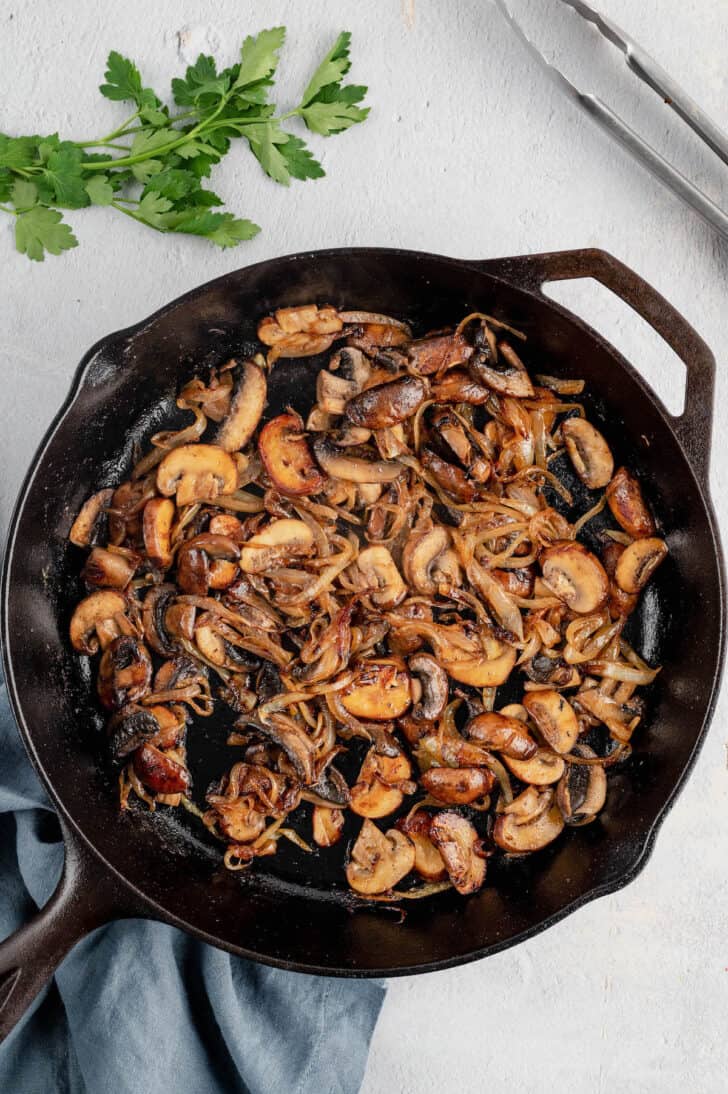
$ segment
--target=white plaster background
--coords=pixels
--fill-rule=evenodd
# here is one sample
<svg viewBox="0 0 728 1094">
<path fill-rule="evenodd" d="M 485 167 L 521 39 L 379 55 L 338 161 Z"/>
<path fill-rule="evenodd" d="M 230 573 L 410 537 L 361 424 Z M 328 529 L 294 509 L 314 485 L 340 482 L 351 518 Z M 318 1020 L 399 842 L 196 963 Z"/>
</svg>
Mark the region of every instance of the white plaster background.
<svg viewBox="0 0 728 1094">
<path fill-rule="evenodd" d="M 310 59 L 344 27 L 354 31 L 354 79 L 370 84 L 373 112 L 367 124 L 337 139 L 311 141 L 326 166 L 328 178 L 282 189 L 266 179 L 242 148 L 217 169 L 214 186 L 236 210 L 264 226 L 258 240 L 225 253 L 193 238 L 162 237 L 99 208 L 71 215 L 81 246 L 64 257 L 33 265 L 12 250 L 10 227 L 0 221 L 0 392 L 0 532 L 36 444 L 63 398 L 80 355 L 105 333 L 133 323 L 178 294 L 236 266 L 297 250 L 348 244 L 397 245 L 471 258 L 594 245 L 604 247 L 641 273 L 674 303 L 712 345 L 719 364 L 712 489 L 724 529 L 728 518 L 726 431 L 726 246 L 561 98 L 538 71 L 487 0 L 338 0 L 215 0 L 127 0 L 118 6 L 83 0 L 0 1 L 0 129 L 10 133 L 59 130 L 74 137 L 105 132 L 122 110 L 97 95 L 107 52 L 113 47 L 136 58 L 152 85 L 161 88 L 202 47 L 229 63 L 244 33 L 280 23 L 288 24 L 291 44 L 281 66 L 280 101 L 287 104 L 306 78 Z M 662 829 L 654 854 L 640 877 L 626 890 L 588 906 L 530 943 L 464 969 L 393 982 L 373 1042 L 364 1092 L 506 1091 L 640 1094 L 683 1090 L 714 1094 L 726 1090 L 728 795 L 724 696 L 694 775 Z M 602 0 L 602 7 L 652 51 L 718 121 L 728 126 L 728 9 L 722 0 Z M 611 93 L 610 102 L 727 207 L 727 172 L 652 94 L 636 84 L 606 45 L 570 20 L 560 30 L 577 74 Z M 625 352 L 672 403 L 679 400 L 680 369 L 644 329 L 603 294 L 572 285 L 569 298 Z M 537 3 L 535 17 L 547 29 L 554 25 Z"/>
</svg>

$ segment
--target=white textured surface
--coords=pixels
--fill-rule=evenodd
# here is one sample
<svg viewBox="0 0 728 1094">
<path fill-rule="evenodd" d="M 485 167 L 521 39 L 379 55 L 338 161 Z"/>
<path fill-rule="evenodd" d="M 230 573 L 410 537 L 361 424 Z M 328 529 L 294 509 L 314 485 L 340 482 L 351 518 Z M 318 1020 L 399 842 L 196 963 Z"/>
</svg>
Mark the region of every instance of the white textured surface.
<svg viewBox="0 0 728 1094">
<path fill-rule="evenodd" d="M 64 394 L 81 353 L 102 335 L 139 319 L 188 288 L 239 265 L 296 250 L 344 244 L 398 245 L 471 258 L 592 245 L 603 246 L 637 270 L 677 305 L 714 348 L 719 365 L 713 492 L 724 527 L 728 516 L 725 353 L 726 247 L 552 90 L 486 0 L 397 0 L 278 2 L 223 0 L 205 6 L 185 0 L 128 0 L 122 5 L 101 5 L 92 0 L 37 0 L 32 4 L 0 0 L 0 128 L 8 132 L 58 129 L 76 137 L 107 130 L 122 110 L 104 102 L 96 91 L 110 47 L 136 57 L 152 85 L 163 85 L 201 47 L 229 62 L 243 33 L 281 22 L 289 25 L 291 45 L 282 66 L 282 94 L 301 85 L 308 59 L 344 26 L 354 31 L 354 78 L 370 84 L 373 113 L 366 126 L 328 142 L 312 139 L 329 173 L 327 179 L 282 190 L 264 178 L 242 149 L 218 170 L 215 188 L 264 229 L 257 241 L 225 254 L 191 238 L 160 237 L 100 208 L 72 215 L 81 247 L 69 255 L 36 266 L 12 252 L 9 228 L 0 221 L 3 425 L 0 435 L 0 526 L 7 524 L 9 506 L 37 443 Z M 724 698 L 693 778 L 664 824 L 653 857 L 636 882 L 614 897 L 597 901 L 526 945 L 465 969 L 393 982 L 373 1043 L 365 1093 L 503 1090 L 638 1094 L 684 1090 L 713 1094 L 725 1091 L 728 940 L 726 936 L 728 786 Z M 728 126 L 728 13 L 723 0 L 603 0 L 603 8 L 642 41 L 718 121 Z M 566 25 L 578 67 L 613 92 L 611 102 L 726 206 L 728 175 L 656 99 L 627 76 L 605 44 L 571 24 Z M 625 313 L 602 295 L 571 285 L 568 296 L 673 400 L 679 399 L 679 369 Z"/>
</svg>

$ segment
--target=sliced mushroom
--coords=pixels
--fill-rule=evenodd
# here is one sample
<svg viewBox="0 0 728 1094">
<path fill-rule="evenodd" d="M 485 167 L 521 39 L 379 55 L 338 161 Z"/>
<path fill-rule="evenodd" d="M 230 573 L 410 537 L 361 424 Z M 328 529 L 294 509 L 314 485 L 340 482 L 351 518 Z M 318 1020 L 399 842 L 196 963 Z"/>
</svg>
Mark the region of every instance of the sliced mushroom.
<svg viewBox="0 0 728 1094">
<path fill-rule="evenodd" d="M 425 381 L 412 375 L 407 375 L 391 381 L 368 388 L 347 401 L 345 411 L 346 417 L 356 426 L 374 430 L 384 429 L 400 423 L 413 416 L 427 397 L 428 387 Z"/>
<path fill-rule="evenodd" d="M 447 810 L 439 813 L 434 817 L 430 829 L 430 837 L 442 857 L 452 884 L 460 894 L 465 895 L 475 892 L 482 887 L 486 873 L 486 861 L 482 851 L 482 844 L 474 827 L 465 817 L 457 813 Z"/>
<path fill-rule="evenodd" d="M 374 590 L 369 594 L 372 602 L 376 607 L 384 609 L 393 608 L 403 600 L 407 594 L 407 588 L 404 583 L 389 550 L 383 546 L 372 546 L 360 552 L 357 561 L 357 565 L 368 587 Z"/>
<path fill-rule="evenodd" d="M 309 792 L 330 805 L 343 807 L 348 805 L 351 799 L 350 790 L 341 772 L 328 761 L 324 769 L 320 773 L 316 782 L 311 785 Z"/>
<path fill-rule="evenodd" d="M 458 586 L 461 581 L 460 567 L 451 549 L 452 543 L 449 531 L 441 525 L 437 525 L 428 531 L 410 534 L 403 551 L 402 560 L 403 569 L 409 585 L 418 592 L 428 596 L 436 595 L 440 584 Z"/>
<path fill-rule="evenodd" d="M 176 495 L 177 506 L 182 506 L 201 500 L 212 500 L 219 496 L 233 493 L 237 487 L 237 467 L 232 457 L 219 446 L 206 444 L 191 444 L 172 449 L 163 459 L 157 470 L 157 488 L 163 496 Z"/>
<path fill-rule="evenodd" d="M 328 306 L 319 308 L 315 305 L 304 305 L 278 309 L 273 316 L 266 317 L 259 322 L 257 331 L 260 341 L 273 348 L 268 360 L 273 360 L 277 357 L 302 357 L 309 356 L 322 352 L 329 347 L 343 328 L 343 323 L 334 308 Z"/>
<path fill-rule="evenodd" d="M 567 764 L 565 772 L 556 789 L 556 801 L 567 824 L 582 824 L 591 819 L 599 813 L 605 804 L 607 791 L 607 777 L 604 767 L 600 764 L 595 763 L 587 765 Z M 588 746 L 579 743 L 573 750 L 578 757 L 594 760 L 597 758 L 596 753 Z"/>
<path fill-rule="evenodd" d="M 407 837 L 395 829 L 391 829 L 384 834 L 369 819 L 365 819 L 358 837 L 352 849 L 346 869 L 347 880 L 352 889 L 364 895 L 375 895 L 392 889 L 414 866 L 415 848 Z"/>
<path fill-rule="evenodd" d="M 133 759 L 134 770 L 143 784 L 154 793 L 165 794 L 186 793 L 192 784 L 189 772 L 185 766 L 153 745 L 146 743 L 135 752 Z"/>
<path fill-rule="evenodd" d="M 524 364 L 510 345 L 502 340 L 495 346 L 495 339 L 481 336 L 480 330 L 476 336 L 477 352 L 472 355 L 468 362 L 468 370 L 474 379 L 499 394 L 517 397 L 531 397 L 534 393 L 530 378 Z"/>
<path fill-rule="evenodd" d="M 276 490 L 285 495 L 296 496 L 315 494 L 321 490 L 324 479 L 313 459 L 303 433 L 303 422 L 298 414 L 290 412 L 278 416 L 267 423 L 262 430 L 258 442 L 259 452 L 266 470 Z"/>
<path fill-rule="evenodd" d="M 590 614 L 603 605 L 607 598 L 609 590 L 609 581 L 600 560 L 579 542 L 569 540 L 558 542 L 541 553 L 540 562 L 544 581 L 558 598 L 564 602 L 571 610 L 580 614 Z"/>
<path fill-rule="evenodd" d="M 101 547 L 93 547 L 82 570 L 82 576 L 87 585 L 101 587 L 123 589 L 129 584 L 137 568 L 140 559 L 131 552 L 123 554 L 120 547 L 112 550 Z"/>
<path fill-rule="evenodd" d="M 626 593 L 618 584 L 616 580 L 616 568 L 619 560 L 625 549 L 624 545 L 610 540 L 601 551 L 602 562 L 610 580 L 608 605 L 611 618 L 627 617 L 632 614 L 639 604 L 639 595 Z"/>
<path fill-rule="evenodd" d="M 243 726 L 253 724 L 257 733 L 270 740 L 285 752 L 301 782 L 307 786 L 315 782 L 314 760 L 315 750 L 313 743 L 302 727 L 291 718 L 280 714 L 274 714 L 265 722 L 242 722 Z"/>
<path fill-rule="evenodd" d="M 403 714 L 411 703 L 411 681 L 403 663 L 395 658 L 361 661 L 356 668 L 354 678 L 349 686 L 341 692 L 341 702 L 345 709 L 356 718 L 374 721 L 389 721 Z"/>
<path fill-rule="evenodd" d="M 396 828 L 408 837 L 415 849 L 414 869 L 425 880 L 431 882 L 440 881 L 447 877 L 447 871 L 442 856 L 430 838 L 430 831 L 433 818 L 432 814 L 419 810 L 410 816 L 404 817 L 397 821 Z"/>
<path fill-rule="evenodd" d="M 103 649 L 121 633 L 120 622 L 125 616 L 127 605 L 123 596 L 115 591 L 104 589 L 92 593 L 77 604 L 70 623 L 69 633 L 72 646 L 78 652 L 91 655 L 97 651 L 101 642 Z"/>
<path fill-rule="evenodd" d="M 493 787 L 495 777 L 490 770 L 478 767 L 453 768 L 449 767 L 431 767 L 421 775 L 420 781 L 423 788 L 434 798 L 443 803 L 453 805 L 466 805 L 484 797 Z"/>
<path fill-rule="evenodd" d="M 493 838 L 496 844 L 504 850 L 511 853 L 525 853 L 540 850 L 556 839 L 564 829 L 564 819 L 557 805 L 544 803 L 548 806 L 533 819 L 524 823 L 517 813 L 503 814 L 497 818 L 493 832 Z M 546 791 L 548 802 L 552 801 L 552 791 Z"/>
<path fill-rule="evenodd" d="M 123 635 L 113 640 L 103 653 L 100 661 L 97 684 L 97 688 L 100 700 L 107 709 L 119 709 L 124 706 L 138 701 L 150 691 L 152 672 L 151 659 L 145 647 L 136 637 Z"/>
<path fill-rule="evenodd" d="M 475 687 L 498 687 L 507 680 L 516 662 L 517 649 L 503 642 L 493 640 L 488 643 L 490 649 L 473 658 L 463 656 L 459 650 L 454 650 L 441 657 L 441 665 L 455 681 Z"/>
<path fill-rule="evenodd" d="M 566 762 L 549 748 L 539 748 L 530 758 L 522 760 L 503 754 L 503 760 L 508 768 L 521 782 L 536 786 L 546 786 L 556 783 L 563 776 Z"/>
<path fill-rule="evenodd" d="M 533 595 L 535 576 L 532 568 L 506 570 L 492 569 L 489 572 L 493 579 L 499 582 L 508 594 L 527 599 Z"/>
<path fill-rule="evenodd" d="M 581 481 L 591 490 L 606 487 L 612 478 L 614 463 L 610 448 L 602 434 L 590 423 L 582 417 L 573 417 L 564 422 L 560 428 L 570 459 Z"/>
<path fill-rule="evenodd" d="M 430 429 L 459 461 L 467 467 L 471 464 L 473 457 L 473 450 L 471 442 L 463 425 L 457 416 L 449 409 L 442 407 L 435 407 L 430 418 Z"/>
<path fill-rule="evenodd" d="M 554 690 L 546 689 L 526 693 L 523 698 L 523 705 L 549 746 L 557 753 L 564 754 L 571 751 L 579 736 L 579 724 L 574 710 L 562 694 Z"/>
<path fill-rule="evenodd" d="M 536 754 L 538 746 L 522 722 L 518 719 L 494 712 L 486 712 L 471 719 L 465 727 L 464 732 L 467 737 L 478 742 L 488 749 L 498 752 L 505 756 L 519 760 L 527 760 Z"/>
<path fill-rule="evenodd" d="M 172 526 L 175 516 L 175 506 L 173 501 L 169 498 L 156 497 L 149 500 L 144 507 L 142 522 L 142 527 L 145 552 L 153 566 L 162 570 L 168 569 L 172 565 L 171 532 Z"/>
<path fill-rule="evenodd" d="M 316 391 L 317 405 L 320 411 L 334 417 L 344 413 L 348 400 L 356 395 L 360 389 L 358 384 L 342 375 L 338 375 L 324 368 L 318 373 Z"/>
<path fill-rule="evenodd" d="M 113 488 L 106 488 L 95 493 L 84 503 L 75 520 L 69 533 L 69 541 L 78 547 L 87 547 L 93 544 L 100 533 L 100 529 L 106 510 L 110 503 L 114 492 Z"/>
<path fill-rule="evenodd" d="M 431 394 L 432 399 L 438 403 L 455 404 L 462 403 L 470 405 L 481 405 L 487 402 L 491 395 L 490 388 L 480 383 L 466 372 L 460 369 L 454 369 L 432 385 Z"/>
<path fill-rule="evenodd" d="M 401 753 L 393 757 L 383 755 L 371 748 L 364 760 L 356 782 L 351 789 L 350 809 L 361 817 L 380 818 L 395 812 L 401 805 L 403 800 L 402 784 L 405 790 L 410 791 L 411 766 L 406 757 Z"/>
<path fill-rule="evenodd" d="M 320 847 L 328 848 L 336 844 L 341 837 L 344 825 L 344 812 L 340 809 L 315 806 L 313 810 L 312 823 L 312 830 L 314 842 Z"/>
<path fill-rule="evenodd" d="M 238 566 L 236 562 L 220 558 L 210 560 L 208 578 L 209 588 L 215 590 L 228 589 L 240 575 Z"/>
<path fill-rule="evenodd" d="M 413 705 L 410 716 L 417 722 L 435 721 L 442 713 L 447 703 L 449 691 L 449 683 L 447 674 L 432 655 L 420 651 L 408 659 L 408 668 L 413 678 L 412 683 Z"/>
<path fill-rule="evenodd" d="M 265 573 L 273 564 L 287 559 L 305 556 L 313 553 L 315 549 L 313 533 L 306 523 L 298 519 L 282 518 L 273 522 L 250 538 L 240 551 L 239 566 L 243 572 L 249 574 Z"/>
<path fill-rule="evenodd" d="M 654 520 L 644 499 L 639 481 L 626 467 L 620 467 L 606 488 L 606 496 L 609 507 L 616 521 L 627 533 L 635 538 L 654 537 L 656 529 Z"/>
<path fill-rule="evenodd" d="M 132 706 L 120 709 L 110 720 L 107 727 L 109 753 L 114 762 L 119 762 L 147 742 L 156 737 L 160 730 L 160 725 L 157 719 L 151 711 Z"/>
<path fill-rule="evenodd" d="M 444 460 L 429 448 L 423 448 L 420 455 L 420 462 L 442 489 L 457 502 L 468 503 L 474 500 L 477 494 L 477 487 L 469 481 L 462 469 Z"/>
<path fill-rule="evenodd" d="M 169 584 L 151 587 L 145 598 L 142 610 L 142 621 L 145 639 L 154 651 L 164 657 L 171 657 L 179 648 L 171 633 L 171 619 L 169 625 L 167 619 L 167 611 L 172 609 L 172 603 L 178 593 L 176 586 Z M 195 609 L 188 605 L 184 615 L 187 625 L 180 636 L 192 637 L 191 627 L 194 622 Z M 182 618 L 178 611 L 173 622 L 182 626 Z"/>
<path fill-rule="evenodd" d="M 394 460 L 373 460 L 360 455 L 345 454 L 325 438 L 317 437 L 313 443 L 314 454 L 321 468 L 333 479 L 340 479 L 346 482 L 365 483 L 393 482 L 403 471 L 403 465 Z"/>
<path fill-rule="evenodd" d="M 216 560 L 237 560 L 240 554 L 240 549 L 229 537 L 207 533 L 202 533 L 185 542 L 177 553 L 177 583 L 184 592 L 192 595 L 205 596 L 211 584 L 211 561 Z M 238 569 L 234 568 L 227 583 L 231 583 Z"/>
<path fill-rule="evenodd" d="M 576 687 L 581 681 L 580 673 L 576 667 L 567 663 L 561 655 L 553 654 L 543 649 L 522 665 L 530 681 L 540 684 L 550 684 L 553 688 Z"/>
<path fill-rule="evenodd" d="M 615 571 L 616 582 L 623 591 L 629 594 L 637 594 L 645 586 L 668 553 L 667 543 L 658 538 L 651 537 L 638 539 L 628 546 L 620 556 Z"/>
<path fill-rule="evenodd" d="M 251 439 L 257 427 L 265 407 L 267 396 L 267 381 L 263 369 L 252 360 L 246 360 L 241 366 L 235 392 L 232 398 L 229 412 L 215 435 L 215 444 L 229 453 L 240 451 Z"/>
<path fill-rule="evenodd" d="M 473 352 L 473 348 L 460 332 L 450 334 L 437 334 L 410 342 L 405 351 L 411 367 L 420 375 L 442 374 L 447 370 L 467 361 Z"/>
</svg>

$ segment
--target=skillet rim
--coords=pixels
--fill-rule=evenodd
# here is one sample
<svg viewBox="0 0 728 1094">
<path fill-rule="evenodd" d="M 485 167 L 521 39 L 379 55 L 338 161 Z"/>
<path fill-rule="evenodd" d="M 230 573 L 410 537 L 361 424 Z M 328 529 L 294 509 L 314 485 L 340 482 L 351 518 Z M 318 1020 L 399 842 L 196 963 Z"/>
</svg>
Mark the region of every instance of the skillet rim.
<svg viewBox="0 0 728 1094">
<path fill-rule="evenodd" d="M 647 382 L 615 346 L 574 313 L 537 289 L 520 284 L 517 274 L 511 279 L 504 268 L 513 258 L 469 260 L 403 248 L 369 247 L 344 247 L 304 251 L 275 257 L 232 270 L 185 292 L 140 321 L 101 337 L 83 356 L 72 377 L 68 393 L 34 453 L 15 500 L 4 545 L 0 598 L 0 641 L 6 685 L 12 711 L 24 748 L 59 814 L 64 841 L 70 839 L 121 883 L 123 893 L 129 892 L 135 915 L 147 915 L 175 926 L 209 944 L 264 965 L 301 973 L 356 979 L 402 976 L 449 969 L 488 957 L 533 938 L 592 901 L 625 887 L 638 876 L 652 853 L 659 830 L 693 770 L 711 724 L 725 668 L 726 637 L 725 562 L 708 479 L 703 483 L 698 477 L 674 425 L 678 419 L 669 414 Z M 373 259 L 395 257 L 435 262 L 472 271 L 539 300 L 610 353 L 640 388 L 672 435 L 690 473 L 710 530 L 710 550 L 716 564 L 719 625 L 715 670 L 700 728 L 684 767 L 664 803 L 641 836 L 633 861 L 611 880 L 592 887 L 539 922 L 503 940 L 452 957 L 406 966 L 356 969 L 280 959 L 229 942 L 177 916 L 141 890 L 127 876 L 115 867 L 83 832 L 64 803 L 42 761 L 24 714 L 13 668 L 8 613 L 11 591 L 10 578 L 20 520 L 44 455 L 84 387 L 87 372 L 100 352 L 113 349 L 143 332 L 168 313 L 187 304 L 238 275 L 276 264 L 295 264 L 321 258 L 360 258 L 366 256 Z M 613 259 L 609 253 L 594 247 L 580 251 Z M 539 259 L 539 254 L 512 257 Z M 120 901 L 119 914 L 125 914 L 125 907 Z M 573 249 L 560 254 L 575 254 Z"/>
</svg>

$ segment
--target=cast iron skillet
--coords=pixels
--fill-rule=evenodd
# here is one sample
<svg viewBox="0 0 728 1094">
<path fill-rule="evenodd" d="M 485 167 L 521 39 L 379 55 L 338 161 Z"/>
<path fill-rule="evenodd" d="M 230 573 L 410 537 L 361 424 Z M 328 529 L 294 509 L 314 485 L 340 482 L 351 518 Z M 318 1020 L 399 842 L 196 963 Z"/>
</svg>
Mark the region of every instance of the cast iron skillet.
<svg viewBox="0 0 728 1094">
<path fill-rule="evenodd" d="M 644 864 L 661 820 L 691 768 L 713 709 L 723 653 L 723 581 L 720 548 L 707 490 L 714 370 L 713 357 L 698 335 L 658 293 L 612 257 L 595 249 L 472 263 L 395 249 L 347 249 L 302 254 L 263 263 L 229 274 L 177 300 L 137 326 L 104 339 L 85 356 L 65 406 L 47 434 L 22 490 L 10 531 L 2 587 L 2 631 L 8 691 L 27 750 L 58 810 L 66 845 L 65 871 L 54 896 L 36 918 L 0 947 L 0 1030 L 10 1029 L 70 947 L 93 928 L 116 917 L 145 916 L 166 921 L 231 952 L 285 969 L 357 977 L 432 971 L 486 956 L 535 934 L 591 899 L 627 884 Z M 256 319 L 275 307 L 312 301 L 393 313 L 423 333 L 478 308 L 507 320 L 527 333 L 526 363 L 588 381 L 590 418 L 602 423 L 619 459 L 637 465 L 649 498 L 668 532 L 670 552 L 636 622 L 638 646 L 665 667 L 652 691 L 648 716 L 635 738 L 634 758 L 612 775 L 606 808 L 596 824 L 569 831 L 546 852 L 493 865 L 485 890 L 466 900 L 449 893 L 407 906 L 405 916 L 379 906 L 353 909 L 330 883 L 341 877 L 339 865 L 323 853 L 311 857 L 291 847 L 242 876 L 222 869 L 219 851 L 198 828 L 157 812 L 120 815 L 111 775 L 99 760 L 100 728 L 92 673 L 68 648 L 67 625 L 79 588 L 80 553 L 66 542 L 70 524 L 88 494 L 125 476 L 133 459 L 132 446 L 168 424 L 177 387 L 198 368 L 244 353 L 253 345 Z M 673 419 L 629 364 L 596 333 L 540 293 L 545 281 L 593 277 L 615 292 L 653 326 L 686 363 L 686 413 Z M 310 405 L 318 361 L 283 362 L 274 369 L 269 412 Z M 205 724 L 190 743 L 191 766 L 198 792 L 232 762 L 221 725 Z"/>
</svg>

